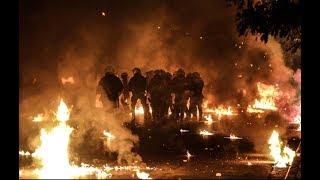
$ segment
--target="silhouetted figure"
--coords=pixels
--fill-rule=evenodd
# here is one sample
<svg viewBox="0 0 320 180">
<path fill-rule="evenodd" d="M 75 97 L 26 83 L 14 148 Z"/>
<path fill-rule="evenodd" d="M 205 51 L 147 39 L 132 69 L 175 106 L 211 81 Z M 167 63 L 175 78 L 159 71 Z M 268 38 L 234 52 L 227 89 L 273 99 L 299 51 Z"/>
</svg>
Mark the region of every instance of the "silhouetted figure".
<svg viewBox="0 0 320 180">
<path fill-rule="evenodd" d="M 187 102 L 187 104 L 185 108 L 186 118 L 189 119 L 191 118 L 191 114 L 192 114 L 190 107 L 190 100 L 192 91 L 193 79 L 193 75 L 192 73 L 188 73 L 186 76 L 186 80 L 185 95 L 184 94 L 185 99 Z M 188 105 L 188 101 L 189 103 L 189 108 Z"/>
<path fill-rule="evenodd" d="M 203 97 L 204 97 L 202 93 L 204 85 L 204 82 L 200 76 L 201 75 L 197 72 L 193 72 L 195 73 L 192 73 L 191 84 L 190 88 L 191 92 L 190 101 L 190 111 L 192 115 L 200 120 L 202 120 L 202 109 Z M 199 117 L 197 117 L 197 108 L 199 112 Z"/>
<path fill-rule="evenodd" d="M 186 87 L 186 84 L 185 73 L 183 69 L 179 69 L 173 78 L 172 83 L 172 90 L 175 96 L 174 101 L 174 108 L 173 117 L 178 120 L 183 120 L 185 111 L 186 111 L 186 107 L 187 103 L 186 99 L 184 95 Z"/>
<path fill-rule="evenodd" d="M 150 115 L 149 112 L 149 108 L 147 104 L 146 93 L 147 81 L 145 77 L 141 74 L 141 70 L 138 68 L 134 68 L 133 71 L 133 76 L 130 80 L 128 85 L 129 91 L 133 92 L 132 93 L 131 102 L 131 107 L 133 120 L 135 120 L 135 107 L 138 99 L 140 99 L 142 105 L 144 110 L 144 117 L 146 121 L 148 119 Z"/>
<path fill-rule="evenodd" d="M 100 92 L 103 96 L 102 100 L 103 106 L 107 108 L 107 107 L 118 108 L 119 106 L 119 97 L 123 89 L 123 85 L 120 79 L 115 74 L 115 72 L 113 68 L 111 67 L 107 67 L 105 71 L 107 72 L 105 74 L 99 82 L 99 86 Z M 101 87 L 102 89 L 104 91 L 101 91 Z"/>
<path fill-rule="evenodd" d="M 160 70 L 156 70 L 154 73 L 154 74 L 150 81 L 148 88 L 150 94 L 151 100 L 152 114 L 153 120 L 158 120 L 162 118 L 163 118 L 163 113 L 164 101 L 164 81 L 163 74 Z"/>
<path fill-rule="evenodd" d="M 164 75 L 164 102 L 163 113 L 165 117 L 167 117 L 169 116 L 168 111 L 169 113 L 169 107 L 172 113 L 173 110 L 173 104 L 171 96 L 171 93 L 173 93 L 172 88 L 172 74 L 170 72 L 166 72 Z"/>
<path fill-rule="evenodd" d="M 121 78 L 124 89 L 123 88 L 122 96 L 120 100 L 121 103 L 125 110 L 128 110 L 129 108 L 129 101 L 130 95 L 128 85 L 128 74 L 125 72 L 124 72 L 121 74 Z"/>
</svg>

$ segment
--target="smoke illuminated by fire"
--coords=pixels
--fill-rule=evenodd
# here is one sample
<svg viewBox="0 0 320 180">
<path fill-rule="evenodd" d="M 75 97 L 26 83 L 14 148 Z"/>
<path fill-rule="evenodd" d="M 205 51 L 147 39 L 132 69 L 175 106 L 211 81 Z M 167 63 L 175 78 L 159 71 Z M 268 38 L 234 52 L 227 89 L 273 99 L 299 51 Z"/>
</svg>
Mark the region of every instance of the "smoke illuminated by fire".
<svg viewBox="0 0 320 180">
<path fill-rule="evenodd" d="M 274 130 L 268 142 L 270 151 L 270 155 L 272 156 L 274 160 L 275 166 L 279 168 L 284 168 L 288 166 L 286 165 L 291 165 L 292 162 L 295 156 L 295 152 L 288 147 L 286 145 L 283 149 L 283 144 L 280 140 L 279 137 L 279 133 L 275 131 Z"/>
</svg>

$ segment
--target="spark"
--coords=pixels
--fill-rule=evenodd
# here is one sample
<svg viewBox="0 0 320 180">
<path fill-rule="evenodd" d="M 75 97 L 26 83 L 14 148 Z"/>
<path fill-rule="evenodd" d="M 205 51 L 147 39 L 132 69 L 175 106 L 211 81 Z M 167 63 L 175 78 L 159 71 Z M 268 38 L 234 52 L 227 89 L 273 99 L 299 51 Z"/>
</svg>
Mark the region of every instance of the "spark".
<svg viewBox="0 0 320 180">
<path fill-rule="evenodd" d="M 186 156 L 189 162 L 190 159 L 193 155 L 190 154 L 188 150 L 187 149 L 187 153 Z"/>
<path fill-rule="evenodd" d="M 215 134 L 212 132 L 210 132 L 206 130 L 201 130 L 199 133 L 200 135 L 205 136 L 211 136 Z"/>
<path fill-rule="evenodd" d="M 189 132 L 189 130 L 180 129 L 180 133 L 185 133 Z"/>
</svg>

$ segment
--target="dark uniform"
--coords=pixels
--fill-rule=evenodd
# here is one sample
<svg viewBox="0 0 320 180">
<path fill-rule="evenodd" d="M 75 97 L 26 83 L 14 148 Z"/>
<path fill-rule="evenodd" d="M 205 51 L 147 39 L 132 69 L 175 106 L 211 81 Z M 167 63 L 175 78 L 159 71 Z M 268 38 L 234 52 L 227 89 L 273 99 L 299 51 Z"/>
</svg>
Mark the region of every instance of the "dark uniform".
<svg viewBox="0 0 320 180">
<path fill-rule="evenodd" d="M 176 72 L 176 76 L 174 78 L 173 76 L 172 85 L 172 90 L 175 96 L 174 101 L 174 110 L 173 114 L 174 118 L 178 120 L 182 120 L 184 118 L 184 114 L 186 110 L 185 107 L 186 109 L 187 102 L 185 96 L 186 82 L 184 70 L 180 69 Z"/>
<path fill-rule="evenodd" d="M 121 100 L 120 100 L 123 107 L 127 110 L 129 105 L 129 99 L 130 97 L 128 85 L 128 74 L 125 72 L 121 74 L 121 78 L 124 89 L 123 90 Z"/>
<path fill-rule="evenodd" d="M 191 111 L 190 104 L 190 100 L 192 91 L 193 79 L 193 75 L 192 73 L 188 73 L 186 77 L 186 85 L 185 94 L 185 98 L 188 104 L 188 100 L 189 102 L 189 108 L 186 104 L 185 111 L 186 109 L 186 117 L 189 119 L 190 118 L 192 113 Z"/>
<path fill-rule="evenodd" d="M 154 75 L 151 79 L 148 88 L 148 90 L 150 94 L 151 98 L 152 115 L 153 119 L 154 120 L 163 118 L 164 97 L 164 79 L 162 75 L 160 70 L 156 70 Z"/>
<path fill-rule="evenodd" d="M 111 107 L 116 108 L 120 107 L 119 106 L 119 97 L 123 89 L 123 85 L 120 79 L 115 75 L 111 72 L 107 72 L 103 78 L 99 81 L 99 87 L 102 87 L 104 93 L 103 93 L 107 99 L 109 101 L 102 100 L 103 106 L 106 107 L 110 106 L 108 103 L 108 101 L 111 103 Z"/>
<path fill-rule="evenodd" d="M 134 71 L 134 75 L 133 76 L 130 80 L 128 86 L 130 92 L 131 90 L 132 94 L 131 100 L 131 104 L 132 116 L 134 120 L 135 118 L 135 106 L 137 102 L 138 99 L 140 99 L 142 105 L 144 110 L 144 115 L 145 119 L 148 119 L 149 117 L 149 108 L 146 102 L 146 97 L 145 93 L 147 85 L 147 81 L 145 77 L 144 76 L 143 77 L 139 68 L 134 68 L 133 71 Z"/>
<path fill-rule="evenodd" d="M 168 112 L 170 107 L 171 113 L 173 109 L 172 106 L 173 104 L 171 96 L 172 90 L 172 77 L 171 73 L 167 72 L 166 72 L 164 76 L 164 108 L 163 112 L 164 116 L 168 117 Z"/>
<path fill-rule="evenodd" d="M 204 85 L 204 82 L 200 76 L 200 74 L 196 72 L 192 74 L 192 80 L 190 88 L 191 92 L 190 101 L 190 111 L 193 115 L 193 117 L 197 117 L 197 108 L 199 111 L 199 120 L 202 120 L 202 109 L 203 97 L 204 97 L 202 93 Z"/>
</svg>

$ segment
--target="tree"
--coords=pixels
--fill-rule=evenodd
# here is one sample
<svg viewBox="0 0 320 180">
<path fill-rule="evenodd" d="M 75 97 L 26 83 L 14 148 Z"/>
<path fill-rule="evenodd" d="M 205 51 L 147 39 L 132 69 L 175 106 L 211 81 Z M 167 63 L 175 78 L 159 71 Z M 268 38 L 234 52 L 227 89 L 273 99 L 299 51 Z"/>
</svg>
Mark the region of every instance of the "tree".
<svg viewBox="0 0 320 180">
<path fill-rule="evenodd" d="M 235 5 L 237 9 L 236 17 L 237 29 L 240 35 L 246 35 L 250 33 L 254 35 L 260 35 L 260 40 L 266 43 L 268 40 L 269 35 L 270 35 L 279 40 L 283 47 L 285 52 L 290 52 L 294 53 L 301 48 L 301 29 L 302 7 L 300 0 L 226 0 L 229 5 Z"/>
</svg>

